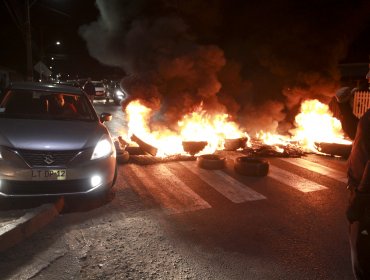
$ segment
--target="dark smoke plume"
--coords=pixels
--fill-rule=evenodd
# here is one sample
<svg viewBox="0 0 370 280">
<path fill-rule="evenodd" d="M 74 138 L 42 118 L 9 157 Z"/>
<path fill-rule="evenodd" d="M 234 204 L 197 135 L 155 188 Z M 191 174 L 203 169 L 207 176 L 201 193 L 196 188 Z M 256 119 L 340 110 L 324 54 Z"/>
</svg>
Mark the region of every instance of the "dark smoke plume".
<svg viewBox="0 0 370 280">
<path fill-rule="evenodd" d="M 103 64 L 121 67 L 127 74 L 122 83 L 133 99 L 144 99 L 146 104 L 157 111 L 156 121 L 166 123 L 170 128 L 181 117 L 202 103 L 208 112 L 226 112 L 250 131 L 285 128 L 303 100 L 315 98 L 327 102 L 340 85 L 340 74 L 337 67 L 339 62 L 345 58 L 349 45 L 370 21 L 370 1 L 338 1 L 330 0 L 298 1 L 232 1 L 212 0 L 208 1 L 190 0 L 185 1 L 169 0 L 113 0 L 109 1 L 97 0 L 96 4 L 101 16 L 93 23 L 80 27 L 80 34 L 86 41 L 90 54 Z"/>
</svg>

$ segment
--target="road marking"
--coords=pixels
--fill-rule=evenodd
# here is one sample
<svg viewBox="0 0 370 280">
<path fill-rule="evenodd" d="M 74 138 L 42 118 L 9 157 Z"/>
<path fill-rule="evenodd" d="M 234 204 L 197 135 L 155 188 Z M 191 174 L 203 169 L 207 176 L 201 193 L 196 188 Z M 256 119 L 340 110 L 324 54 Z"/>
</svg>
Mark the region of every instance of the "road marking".
<svg viewBox="0 0 370 280">
<path fill-rule="evenodd" d="M 305 193 L 315 191 L 327 189 L 326 187 L 322 185 L 306 179 L 302 177 L 289 172 L 277 167 L 270 164 L 269 169 L 268 177 L 272 178 L 287 185 Z"/>
<path fill-rule="evenodd" d="M 266 197 L 243 184 L 238 181 L 232 177 L 223 172 L 219 170 L 205 170 L 197 167 L 195 162 L 178 162 L 193 173 L 198 176 L 209 185 L 224 196 L 230 200 L 235 203 L 241 203 L 247 201 L 252 201 L 257 200 L 266 199 Z"/>
<path fill-rule="evenodd" d="M 184 183 L 168 168 L 164 165 L 158 165 L 141 167 L 134 165 L 130 165 L 128 166 L 136 175 L 156 201 L 158 201 L 160 205 L 171 213 L 176 214 L 186 212 L 196 211 L 197 210 L 211 208 L 210 204 L 204 200 L 197 194 L 191 190 L 191 188 Z M 155 181 L 153 178 L 159 179 Z"/>
<path fill-rule="evenodd" d="M 345 172 L 342 172 L 322 165 L 317 163 L 312 162 L 308 160 L 300 158 L 282 158 L 282 160 L 293 164 L 297 166 L 302 167 L 311 171 L 324 175 L 328 177 L 347 184 L 348 180 Z"/>
</svg>

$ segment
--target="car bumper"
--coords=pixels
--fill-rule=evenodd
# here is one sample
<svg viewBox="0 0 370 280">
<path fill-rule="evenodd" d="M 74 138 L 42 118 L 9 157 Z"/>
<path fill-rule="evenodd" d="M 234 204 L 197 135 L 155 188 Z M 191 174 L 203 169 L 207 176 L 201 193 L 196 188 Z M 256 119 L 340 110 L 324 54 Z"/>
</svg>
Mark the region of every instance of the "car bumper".
<svg viewBox="0 0 370 280">
<path fill-rule="evenodd" d="M 0 163 L 0 196 L 7 197 L 43 196 L 51 196 L 83 194 L 88 194 L 102 189 L 111 187 L 114 180 L 116 169 L 116 158 L 113 154 L 107 158 L 89 161 L 82 164 L 71 166 L 61 166 L 45 168 L 33 168 L 23 167 L 17 168 L 4 162 Z M 38 178 L 32 177 L 32 171 L 36 171 L 60 170 L 65 170 L 66 174 L 66 178 L 60 180 L 52 179 Z"/>
<path fill-rule="evenodd" d="M 95 96 L 94 94 L 94 99 L 98 99 L 97 100 L 109 98 L 108 94 L 105 92 L 96 92 Z"/>
</svg>

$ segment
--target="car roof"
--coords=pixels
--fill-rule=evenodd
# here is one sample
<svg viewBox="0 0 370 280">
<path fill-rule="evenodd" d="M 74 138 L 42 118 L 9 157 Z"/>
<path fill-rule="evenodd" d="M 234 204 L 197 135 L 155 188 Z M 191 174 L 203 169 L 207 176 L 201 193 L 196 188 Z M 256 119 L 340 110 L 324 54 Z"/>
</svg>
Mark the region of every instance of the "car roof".
<svg viewBox="0 0 370 280">
<path fill-rule="evenodd" d="M 71 86 L 58 84 L 45 83 L 33 82 L 12 82 L 9 87 L 10 89 L 31 90 L 47 91 L 52 92 L 60 92 L 78 94 L 83 94 L 83 93 L 79 88 Z"/>
</svg>

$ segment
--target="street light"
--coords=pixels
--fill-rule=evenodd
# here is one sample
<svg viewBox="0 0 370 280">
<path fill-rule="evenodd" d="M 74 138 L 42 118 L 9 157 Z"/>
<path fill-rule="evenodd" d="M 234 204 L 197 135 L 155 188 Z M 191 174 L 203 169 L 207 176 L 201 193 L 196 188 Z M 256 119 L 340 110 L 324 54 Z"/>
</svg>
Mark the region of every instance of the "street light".
<svg viewBox="0 0 370 280">
<path fill-rule="evenodd" d="M 49 64 L 46 62 L 47 54 L 48 51 L 51 47 L 56 46 L 60 46 L 61 44 L 61 42 L 59 41 L 55 41 L 51 43 L 44 47 L 43 41 L 42 43 L 41 41 L 40 59 L 40 63 L 46 65 L 44 64 Z M 46 78 L 49 74 L 45 73 L 45 71 L 42 71 L 40 65 L 40 70 L 39 72 L 40 76 L 39 80 L 42 80 L 43 78 L 43 74 Z M 53 56 L 49 58 L 52 60 L 50 61 L 54 61 L 55 59 L 55 57 Z M 47 67 L 51 70 L 54 68 L 51 66 Z"/>
</svg>

